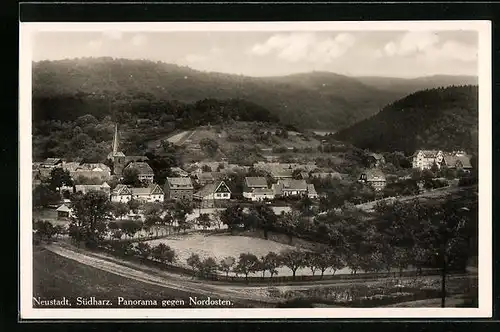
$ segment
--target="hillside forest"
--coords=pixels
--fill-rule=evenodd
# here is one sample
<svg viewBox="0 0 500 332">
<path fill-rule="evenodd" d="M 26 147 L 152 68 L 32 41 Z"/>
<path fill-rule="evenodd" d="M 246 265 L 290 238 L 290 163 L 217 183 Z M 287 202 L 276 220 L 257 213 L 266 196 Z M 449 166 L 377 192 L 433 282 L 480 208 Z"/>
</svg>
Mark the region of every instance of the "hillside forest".
<svg viewBox="0 0 500 332">
<path fill-rule="evenodd" d="M 442 88 L 428 89 L 411 94 L 386 106 L 377 114 L 335 134 L 334 138 L 349 142 L 360 148 L 375 151 L 403 151 L 407 153 L 411 153 L 418 149 L 435 149 L 447 151 L 465 150 L 469 153 L 478 153 L 478 86 L 467 85 Z"/>
</svg>

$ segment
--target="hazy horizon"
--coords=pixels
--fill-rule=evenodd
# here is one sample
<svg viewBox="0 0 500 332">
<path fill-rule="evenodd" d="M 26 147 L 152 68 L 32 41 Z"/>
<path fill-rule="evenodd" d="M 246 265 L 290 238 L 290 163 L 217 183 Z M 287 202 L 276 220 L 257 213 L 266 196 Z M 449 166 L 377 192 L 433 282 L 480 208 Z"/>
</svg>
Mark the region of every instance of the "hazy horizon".
<svg viewBox="0 0 500 332">
<path fill-rule="evenodd" d="M 479 77 L 475 74 L 441 74 L 439 73 L 422 76 L 402 77 L 378 75 L 346 75 L 335 72 L 323 70 L 324 71 L 315 70 L 279 75 L 267 75 L 257 76 L 237 74 L 196 69 L 186 65 L 179 65 L 174 63 L 170 63 L 162 61 L 156 61 L 145 59 L 135 59 L 120 57 L 98 56 L 100 57 L 92 57 L 68 58 L 53 60 L 45 60 L 31 61 L 34 63 L 38 63 L 47 61 L 51 62 L 64 61 L 72 61 L 86 59 L 94 59 L 111 58 L 114 60 L 124 59 L 125 60 L 159 62 L 167 65 L 171 65 L 183 68 L 187 68 L 194 71 L 205 73 L 212 73 L 247 77 L 252 78 L 265 78 L 282 77 L 315 73 L 324 73 L 354 78 L 376 78 L 399 79 L 404 79 L 408 80 L 424 78 L 437 77 L 443 76 L 450 77 Z"/>
<path fill-rule="evenodd" d="M 41 31 L 34 34 L 32 60 L 36 62 L 47 60 L 58 60 L 91 57 L 108 57 L 135 60 L 139 59 L 162 62 L 187 67 L 199 71 L 257 77 L 272 77 L 313 72 L 327 72 L 352 77 L 367 77 L 414 78 L 445 75 L 462 76 L 478 76 L 478 33 L 474 31 L 298 31 L 289 32 L 235 31 L 175 32 L 106 30 L 102 31 Z"/>
</svg>

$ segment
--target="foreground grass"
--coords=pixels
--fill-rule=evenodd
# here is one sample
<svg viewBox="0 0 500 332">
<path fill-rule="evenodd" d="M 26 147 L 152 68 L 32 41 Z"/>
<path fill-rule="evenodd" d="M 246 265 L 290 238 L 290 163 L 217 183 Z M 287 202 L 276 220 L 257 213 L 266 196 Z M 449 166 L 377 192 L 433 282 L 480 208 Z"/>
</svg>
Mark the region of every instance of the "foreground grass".
<svg viewBox="0 0 500 332">
<path fill-rule="evenodd" d="M 176 308 L 194 307 L 189 305 L 189 298 L 201 295 L 183 291 L 157 286 L 127 278 L 92 267 L 63 257 L 44 249 L 35 248 L 33 255 L 33 296 L 48 299 L 66 297 L 73 302 L 79 297 L 102 299 L 108 299 L 116 303 L 119 296 L 128 299 L 155 300 L 160 303 L 165 299 L 182 299 L 186 302 L 185 306 L 180 305 Z"/>
</svg>

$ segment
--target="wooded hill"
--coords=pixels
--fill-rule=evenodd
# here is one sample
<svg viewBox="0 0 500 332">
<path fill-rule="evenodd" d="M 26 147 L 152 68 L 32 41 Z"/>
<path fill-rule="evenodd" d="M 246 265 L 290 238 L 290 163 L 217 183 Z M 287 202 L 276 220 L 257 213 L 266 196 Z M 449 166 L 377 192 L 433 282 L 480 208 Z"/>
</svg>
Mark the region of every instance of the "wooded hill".
<svg viewBox="0 0 500 332">
<path fill-rule="evenodd" d="M 175 65 L 144 60 L 134 60 L 103 58 L 82 58 L 69 60 L 33 62 L 33 107 L 34 121 L 47 120 L 74 120 L 83 115 L 90 114 L 100 119 L 113 114 L 158 112 L 170 116 L 177 116 L 173 110 L 178 103 L 193 103 L 207 98 L 222 99 L 243 99 L 267 109 L 283 123 L 308 128 L 335 130 L 347 127 L 376 113 L 385 105 L 416 90 L 415 86 L 398 83 L 393 85 L 391 78 L 366 79 L 362 80 L 326 72 L 316 72 L 278 77 L 258 78 L 209 72 L 203 72 Z M 425 87 L 433 87 L 447 84 L 436 80 L 426 83 Z"/>
<path fill-rule="evenodd" d="M 412 153 L 417 149 L 465 150 L 470 153 L 477 153 L 478 147 L 478 86 L 469 85 L 425 90 L 414 93 L 385 107 L 377 114 L 346 129 L 339 132 L 334 135 L 336 139 L 348 141 L 360 148 L 376 151 L 403 151 L 407 153 Z"/>
</svg>

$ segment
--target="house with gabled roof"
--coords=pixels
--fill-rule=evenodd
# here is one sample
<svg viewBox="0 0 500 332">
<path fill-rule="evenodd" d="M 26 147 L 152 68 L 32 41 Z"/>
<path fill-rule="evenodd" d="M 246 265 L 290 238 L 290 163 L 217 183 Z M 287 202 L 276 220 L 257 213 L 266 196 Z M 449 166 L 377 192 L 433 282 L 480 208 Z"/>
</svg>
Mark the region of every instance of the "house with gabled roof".
<svg viewBox="0 0 500 332">
<path fill-rule="evenodd" d="M 231 197 L 231 191 L 224 181 L 219 181 L 214 183 L 210 183 L 206 185 L 201 189 L 198 192 L 194 193 L 193 198 L 201 203 L 201 206 L 205 207 L 209 207 L 214 205 L 216 201 L 229 200 Z"/>
<path fill-rule="evenodd" d="M 181 168 L 179 167 L 173 167 L 170 169 L 173 175 L 180 177 L 188 177 L 189 175 L 190 174 Z"/>
<path fill-rule="evenodd" d="M 293 175 L 292 176 L 292 171 L 287 169 L 274 169 L 270 171 L 271 176 L 276 180 L 291 179 L 292 179 Z"/>
<path fill-rule="evenodd" d="M 131 188 L 132 199 L 134 199 L 143 202 L 164 202 L 164 192 L 161 187 L 157 184 L 152 184 L 145 188 Z"/>
<path fill-rule="evenodd" d="M 63 204 L 56 209 L 57 215 L 57 219 L 62 220 L 66 220 L 72 217 L 73 215 L 73 211 L 68 205 L 64 204 Z"/>
<path fill-rule="evenodd" d="M 315 188 L 314 184 L 307 184 L 307 196 L 312 199 L 317 199 L 319 196 Z"/>
<path fill-rule="evenodd" d="M 103 192 L 109 197 L 111 193 L 110 190 L 110 186 L 105 182 L 99 185 L 89 184 L 78 185 L 75 185 L 75 192 L 80 192 L 84 194 L 90 191 L 99 191 Z"/>
<path fill-rule="evenodd" d="M 264 177 L 245 177 L 243 188 L 243 197 L 252 200 L 252 201 L 261 200 L 265 198 L 272 199 L 274 198 L 274 192 L 270 189 L 268 187 L 267 179 Z"/>
<path fill-rule="evenodd" d="M 63 160 L 60 158 L 47 158 L 41 163 L 40 167 L 43 168 L 50 168 L 61 167 L 63 163 Z"/>
<path fill-rule="evenodd" d="M 438 150 L 417 150 L 413 156 L 412 161 L 412 167 L 417 168 L 423 170 L 432 168 L 435 163 L 439 168 L 444 160 L 444 155 L 442 151 Z"/>
<path fill-rule="evenodd" d="M 472 168 L 471 159 L 472 158 L 464 153 L 457 153 L 453 154 L 444 154 L 443 165 L 451 169 L 461 169 L 465 171 L 470 171 Z"/>
<path fill-rule="evenodd" d="M 154 179 L 154 172 L 150 165 L 145 162 L 131 162 L 123 169 L 125 170 L 130 169 L 134 169 L 138 171 L 138 178 L 141 182 L 142 181 L 150 183 L 153 183 Z"/>
<path fill-rule="evenodd" d="M 385 163 L 385 159 L 383 155 L 382 154 L 374 153 L 369 153 L 367 156 L 367 160 L 371 168 L 372 167 L 379 167 L 383 164 Z"/>
<path fill-rule="evenodd" d="M 285 197 L 292 196 L 302 196 L 307 194 L 308 187 L 305 180 L 283 179 L 285 180 L 279 180 L 273 187 L 276 196 L 281 196 Z"/>
<path fill-rule="evenodd" d="M 113 190 L 111 193 L 110 200 L 113 202 L 119 202 L 126 203 L 132 199 L 132 193 L 131 189 L 127 186 L 123 184 L 118 184 Z"/>
<path fill-rule="evenodd" d="M 361 173 L 358 181 L 362 183 L 365 183 L 371 185 L 376 191 L 381 190 L 385 188 L 386 184 L 386 179 L 385 175 L 381 170 L 377 169 L 368 169 Z"/>
<path fill-rule="evenodd" d="M 192 200 L 193 196 L 194 190 L 193 184 L 190 177 L 167 177 L 164 187 L 165 198 L 173 200 L 181 199 Z"/>
</svg>

